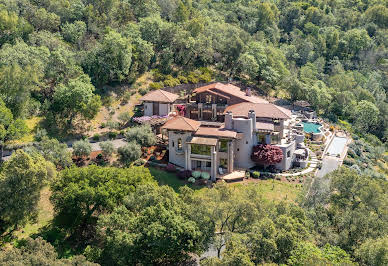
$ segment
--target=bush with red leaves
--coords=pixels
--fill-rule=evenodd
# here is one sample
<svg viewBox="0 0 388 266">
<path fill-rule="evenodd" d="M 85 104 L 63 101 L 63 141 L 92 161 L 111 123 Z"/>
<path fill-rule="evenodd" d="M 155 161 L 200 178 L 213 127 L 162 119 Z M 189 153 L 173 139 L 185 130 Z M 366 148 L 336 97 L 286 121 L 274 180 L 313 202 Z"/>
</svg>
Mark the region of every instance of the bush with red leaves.
<svg viewBox="0 0 388 266">
<path fill-rule="evenodd" d="M 266 165 L 273 165 L 281 162 L 283 158 L 283 154 L 282 150 L 278 147 L 272 145 L 264 144 L 259 144 L 261 145 L 254 146 L 252 150 L 251 158 L 254 162 Z"/>
<path fill-rule="evenodd" d="M 191 178 L 192 171 L 188 170 L 182 170 L 184 171 L 179 171 L 177 175 L 178 175 L 178 178 L 182 180 L 187 180 L 190 176 Z"/>
<path fill-rule="evenodd" d="M 176 168 L 174 165 L 169 163 L 166 168 L 166 171 L 171 172 L 176 172 L 177 169 Z"/>
</svg>

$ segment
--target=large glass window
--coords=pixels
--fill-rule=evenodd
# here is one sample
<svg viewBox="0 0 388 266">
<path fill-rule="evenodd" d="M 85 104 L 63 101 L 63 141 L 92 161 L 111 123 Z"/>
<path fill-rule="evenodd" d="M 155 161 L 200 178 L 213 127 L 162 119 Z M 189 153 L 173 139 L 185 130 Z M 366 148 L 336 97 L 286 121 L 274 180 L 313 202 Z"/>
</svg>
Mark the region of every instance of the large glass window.
<svg viewBox="0 0 388 266">
<path fill-rule="evenodd" d="M 192 144 L 191 147 L 191 153 L 194 154 L 202 155 L 206 155 L 210 156 L 211 154 L 211 146 L 195 144 Z"/>
<path fill-rule="evenodd" d="M 219 151 L 222 152 L 227 152 L 228 148 L 228 141 L 226 140 L 220 140 L 219 143 Z"/>
</svg>

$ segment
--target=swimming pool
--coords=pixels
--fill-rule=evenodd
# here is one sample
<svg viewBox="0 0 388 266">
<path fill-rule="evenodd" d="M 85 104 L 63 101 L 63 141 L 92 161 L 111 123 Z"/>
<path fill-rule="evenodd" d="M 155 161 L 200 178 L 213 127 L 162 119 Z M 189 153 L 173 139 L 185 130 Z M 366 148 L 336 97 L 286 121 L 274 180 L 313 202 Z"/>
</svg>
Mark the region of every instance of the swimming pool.
<svg viewBox="0 0 388 266">
<path fill-rule="evenodd" d="M 347 142 L 347 138 L 339 137 L 334 137 L 334 138 L 331 143 L 327 151 L 327 152 L 330 156 L 334 156 L 341 155 L 345 147 Z"/>
<path fill-rule="evenodd" d="M 318 129 L 323 125 L 309 122 L 302 122 L 304 127 L 304 131 L 307 133 L 319 133 L 322 132 Z"/>
</svg>

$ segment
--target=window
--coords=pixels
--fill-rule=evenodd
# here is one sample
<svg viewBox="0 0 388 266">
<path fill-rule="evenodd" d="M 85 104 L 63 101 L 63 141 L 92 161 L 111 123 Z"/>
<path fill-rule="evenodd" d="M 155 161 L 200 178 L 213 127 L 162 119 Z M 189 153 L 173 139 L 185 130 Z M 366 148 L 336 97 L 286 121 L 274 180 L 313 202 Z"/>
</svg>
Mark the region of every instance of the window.
<svg viewBox="0 0 388 266">
<path fill-rule="evenodd" d="M 248 141 L 246 141 L 246 144 L 248 144 Z"/>
<path fill-rule="evenodd" d="M 219 163 L 220 167 L 225 168 L 227 168 L 227 159 L 220 159 L 220 165 Z"/>
<path fill-rule="evenodd" d="M 178 147 L 177 148 L 178 150 L 182 150 L 182 139 L 178 139 L 178 146 L 177 144 Z"/>
<path fill-rule="evenodd" d="M 260 133 L 257 134 L 258 143 L 263 144 L 265 144 L 266 140 L 266 134 Z"/>
<path fill-rule="evenodd" d="M 287 151 L 287 158 L 290 158 L 291 156 L 291 151 Z"/>
<path fill-rule="evenodd" d="M 201 155 L 205 155 L 210 156 L 211 154 L 211 147 L 206 145 L 194 144 L 192 144 L 191 147 L 191 153 L 194 154 Z"/>
<path fill-rule="evenodd" d="M 211 162 L 206 162 L 206 166 L 207 168 L 211 168 Z"/>
<path fill-rule="evenodd" d="M 212 96 L 210 95 L 206 95 L 206 103 L 211 103 L 212 99 Z"/>
<path fill-rule="evenodd" d="M 277 134 L 273 135 L 271 135 L 271 144 L 278 144 L 280 140 L 279 137 L 279 135 Z"/>
<path fill-rule="evenodd" d="M 222 152 L 227 152 L 228 148 L 228 141 L 226 140 L 220 140 L 219 145 L 219 151 Z"/>
<path fill-rule="evenodd" d="M 175 145 L 174 141 L 172 141 L 172 147 L 176 146 Z"/>
</svg>

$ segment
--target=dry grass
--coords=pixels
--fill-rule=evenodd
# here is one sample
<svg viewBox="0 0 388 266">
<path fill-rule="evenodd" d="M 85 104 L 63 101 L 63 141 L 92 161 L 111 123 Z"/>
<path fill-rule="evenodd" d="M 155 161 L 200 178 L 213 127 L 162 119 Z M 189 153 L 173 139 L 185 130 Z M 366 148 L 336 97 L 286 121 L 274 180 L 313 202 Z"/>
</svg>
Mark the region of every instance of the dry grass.
<svg viewBox="0 0 388 266">
<path fill-rule="evenodd" d="M 50 191 L 49 187 L 44 187 L 41 192 L 41 196 L 40 200 L 38 204 L 38 215 L 36 223 L 31 223 L 27 224 L 24 228 L 16 232 L 15 236 L 18 238 L 25 238 L 34 234 L 38 233 L 40 229 L 49 224 L 49 222 L 53 219 L 54 213 L 53 205 L 51 203 L 49 199 L 51 195 L 51 191 Z"/>
</svg>

